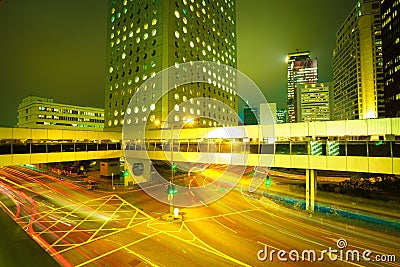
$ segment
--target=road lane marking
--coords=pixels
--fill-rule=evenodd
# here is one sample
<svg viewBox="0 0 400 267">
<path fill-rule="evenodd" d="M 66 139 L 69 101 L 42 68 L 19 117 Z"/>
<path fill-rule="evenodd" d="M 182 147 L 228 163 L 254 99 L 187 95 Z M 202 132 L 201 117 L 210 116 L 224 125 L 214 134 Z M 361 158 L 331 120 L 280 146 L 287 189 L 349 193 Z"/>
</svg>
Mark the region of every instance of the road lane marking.
<svg viewBox="0 0 400 267">
<path fill-rule="evenodd" d="M 229 230 L 235 233 L 236 234 L 238 233 L 234 230 L 226 226 L 220 222 L 213 218 L 211 218 L 211 219 L 220 225 Z"/>
<path fill-rule="evenodd" d="M 202 201 L 200 199 L 200 201 L 204 206 L 208 207 L 208 205 Z"/>
<path fill-rule="evenodd" d="M 112 214 L 109 218 L 111 219 L 109 220 L 105 220 L 103 224 L 98 228 L 88 240 L 89 241 L 93 239 L 96 234 L 97 236 L 97 234 L 108 222 L 112 220 L 113 217 L 123 205 L 122 203 Z"/>
<path fill-rule="evenodd" d="M 153 234 L 142 238 L 134 241 L 125 245 L 110 251 L 99 256 L 91 259 L 78 265 L 75 266 L 78 267 L 86 265 L 95 261 L 111 254 L 120 250 L 125 249 L 130 246 L 138 243 L 145 240 L 155 236 L 161 233 L 162 232 L 157 232 Z"/>
<path fill-rule="evenodd" d="M 69 250 L 77 248 L 96 241 L 110 236 L 128 230 L 132 228 L 148 222 L 152 220 L 146 220 L 141 222 L 140 222 L 128 228 L 121 228 L 118 230 L 95 238 L 90 241 L 86 241 L 78 244 L 74 244 L 67 248 L 63 250 L 55 252 L 49 255 L 53 256 L 69 251 Z"/>
<path fill-rule="evenodd" d="M 249 267 L 252 265 L 249 265 L 224 253 L 212 247 L 203 241 L 191 232 L 189 228 L 185 226 L 185 227 L 189 233 L 197 239 L 200 243 L 204 245 L 204 247 L 194 243 L 194 242 L 186 240 L 173 234 L 166 232 L 164 234 L 179 240 L 208 252 L 225 259 L 227 260 L 243 266 L 247 266 Z M 185 225 L 185 222 L 181 223 Z"/>
<path fill-rule="evenodd" d="M 256 223 L 261 225 L 266 223 L 267 222 L 263 222 L 250 216 L 243 214 L 238 214 L 241 216 L 248 219 L 249 220 L 250 220 Z"/>
<path fill-rule="evenodd" d="M 152 266 L 157 267 L 161 265 L 158 265 L 155 263 L 151 261 L 151 259 L 146 258 L 148 257 L 144 257 L 144 256 L 134 252 L 134 251 L 131 250 L 127 248 L 124 249 L 126 250 L 130 253 L 133 254 L 147 263 Z"/>
<path fill-rule="evenodd" d="M 204 217 L 191 219 L 185 220 L 185 222 L 193 222 L 198 221 L 205 220 L 213 218 L 225 217 L 226 216 L 235 215 L 243 213 L 251 212 L 260 209 L 251 209 L 247 210 L 239 211 L 223 214 L 220 214 L 212 216 L 208 216 Z"/>
<path fill-rule="evenodd" d="M 113 198 L 112 194 L 109 198 L 100 205 L 94 210 L 86 216 L 86 218 L 81 221 L 76 225 L 68 231 L 62 236 L 52 244 L 46 248 L 46 251 L 50 250 L 52 247 L 62 240 L 74 230 L 78 227 L 84 222 L 86 221 L 86 219 L 90 217 L 106 204 L 107 202 Z M 75 210 L 68 212 L 71 213 L 80 208 L 81 207 L 77 207 Z M 45 229 L 48 230 L 49 228 Z"/>
</svg>

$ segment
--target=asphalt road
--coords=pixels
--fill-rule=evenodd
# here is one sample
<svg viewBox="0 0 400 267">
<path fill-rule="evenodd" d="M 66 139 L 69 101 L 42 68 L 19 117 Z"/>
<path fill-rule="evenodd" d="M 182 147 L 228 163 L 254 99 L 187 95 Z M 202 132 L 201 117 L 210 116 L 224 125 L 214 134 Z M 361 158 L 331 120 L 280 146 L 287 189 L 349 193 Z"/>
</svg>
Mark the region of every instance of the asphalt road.
<svg viewBox="0 0 400 267">
<path fill-rule="evenodd" d="M 400 238 L 398 233 L 381 233 L 360 228 L 349 223 L 341 224 L 306 216 L 302 213 L 284 208 L 267 199 L 249 195 L 243 188 L 236 188 L 220 200 L 203 207 L 181 209 L 182 221 L 172 222 L 160 218 L 169 211 L 169 206 L 155 200 L 139 189 L 120 193 L 108 192 L 97 190 L 89 191 L 82 185 L 19 167 L 0 168 L 0 183 L 5 188 L 1 202 L 17 223 L 55 259 L 64 266 L 241 266 L 399 266 L 400 256 Z M 375 260 L 377 255 L 395 255 L 398 262 L 367 262 L 362 259 L 362 253 L 367 250 L 371 251 L 370 258 Z M 360 251 L 360 262 L 345 257 L 347 250 Z M 341 244 L 348 244 L 343 250 L 338 249 L 337 241 L 341 239 Z M 311 263 L 313 252 L 317 255 L 315 261 Z M 195 183 L 201 185 L 208 182 L 200 180 Z M 331 252 L 324 252 L 322 258 L 321 253 L 331 247 Z M 342 259 L 329 260 L 337 255 Z M 301 257 L 296 259 L 296 251 Z M 261 261 L 258 257 L 266 259 Z"/>
</svg>

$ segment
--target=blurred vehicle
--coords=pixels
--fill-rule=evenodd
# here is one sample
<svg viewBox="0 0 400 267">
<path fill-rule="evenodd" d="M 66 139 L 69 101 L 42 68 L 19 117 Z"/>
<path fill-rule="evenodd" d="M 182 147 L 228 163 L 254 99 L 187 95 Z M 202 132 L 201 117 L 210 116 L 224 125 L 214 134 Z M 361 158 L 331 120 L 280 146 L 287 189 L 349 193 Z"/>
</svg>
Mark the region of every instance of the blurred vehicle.
<svg viewBox="0 0 400 267">
<path fill-rule="evenodd" d="M 88 181 L 88 185 L 87 186 L 88 190 L 98 189 L 99 187 L 99 183 L 94 181 Z"/>
</svg>

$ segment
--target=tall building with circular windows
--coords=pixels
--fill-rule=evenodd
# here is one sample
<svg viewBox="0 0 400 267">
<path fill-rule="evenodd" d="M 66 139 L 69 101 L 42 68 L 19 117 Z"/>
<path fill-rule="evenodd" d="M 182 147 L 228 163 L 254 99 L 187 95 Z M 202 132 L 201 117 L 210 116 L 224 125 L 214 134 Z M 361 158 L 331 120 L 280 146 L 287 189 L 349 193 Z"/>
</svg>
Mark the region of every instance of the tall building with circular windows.
<svg viewBox="0 0 400 267">
<path fill-rule="evenodd" d="M 231 70 L 237 67 L 236 14 L 236 1 L 226 0 L 109 0 L 107 32 L 107 49 L 105 111 L 105 129 L 110 130 L 120 130 L 124 124 L 132 125 L 142 123 L 149 125 L 156 125 L 166 120 L 169 113 L 174 110 L 173 121 L 184 123 L 189 120 L 193 122 L 195 127 L 226 126 L 237 124 L 238 97 L 236 93 L 236 72 Z M 163 96 L 161 100 L 157 100 L 166 90 L 163 86 L 171 86 L 175 77 L 168 77 L 169 82 L 161 82 L 144 83 L 149 79 L 168 67 L 179 68 L 187 62 L 212 62 L 229 66 L 223 72 L 213 64 L 205 65 L 202 70 L 206 77 L 207 82 L 190 82 L 177 86 Z M 125 122 L 125 113 L 132 114 Z M 128 108 L 129 101 L 133 101 L 130 106 L 135 108 Z M 210 103 L 207 99 L 217 100 Z"/>
</svg>

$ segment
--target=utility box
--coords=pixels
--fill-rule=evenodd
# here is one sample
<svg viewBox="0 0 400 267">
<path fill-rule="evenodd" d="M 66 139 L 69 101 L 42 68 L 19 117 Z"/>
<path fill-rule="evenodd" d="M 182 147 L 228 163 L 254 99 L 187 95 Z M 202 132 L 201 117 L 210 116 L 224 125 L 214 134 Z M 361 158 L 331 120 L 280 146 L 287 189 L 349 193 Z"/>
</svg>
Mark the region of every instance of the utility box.
<svg viewBox="0 0 400 267">
<path fill-rule="evenodd" d="M 114 174 L 114 176 L 119 176 L 119 175 L 121 171 L 119 159 L 115 161 L 101 161 L 100 164 L 100 175 L 109 177 L 113 175 L 111 174 Z"/>
</svg>

